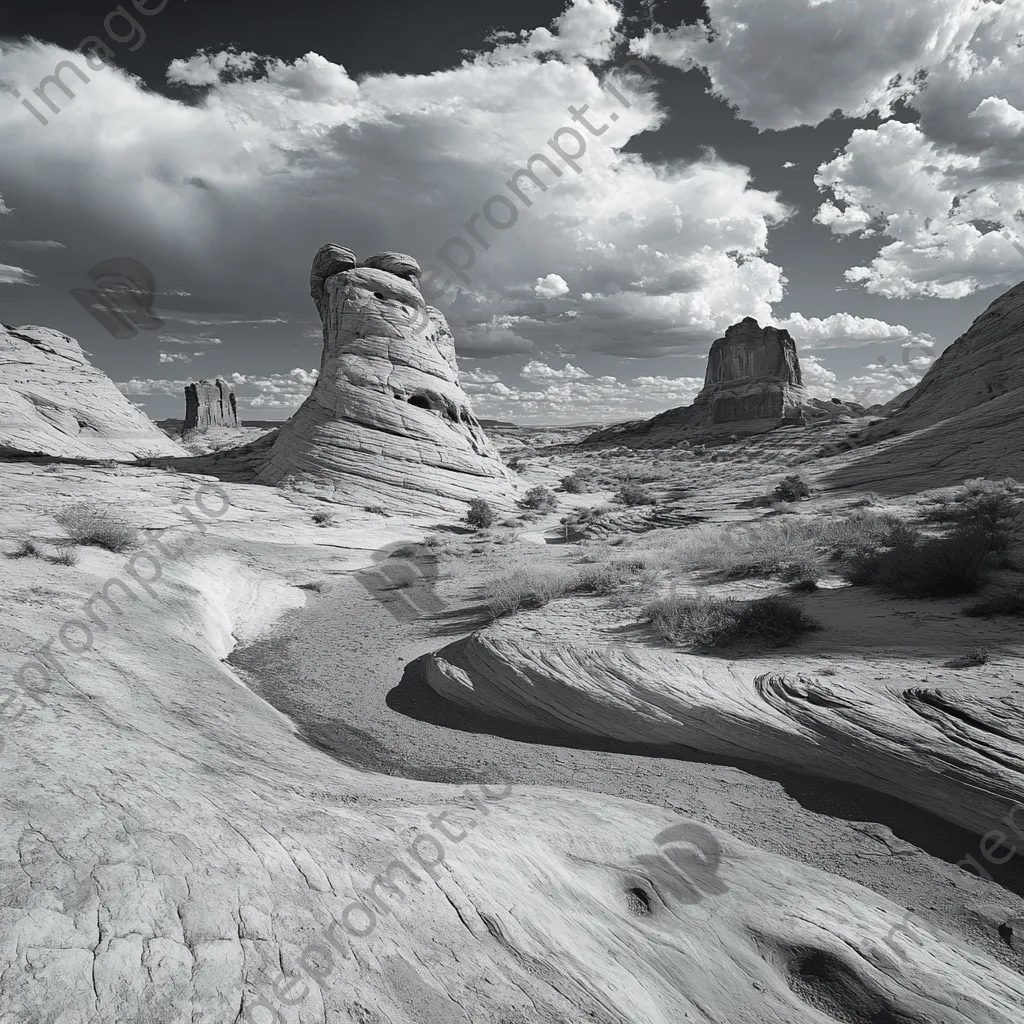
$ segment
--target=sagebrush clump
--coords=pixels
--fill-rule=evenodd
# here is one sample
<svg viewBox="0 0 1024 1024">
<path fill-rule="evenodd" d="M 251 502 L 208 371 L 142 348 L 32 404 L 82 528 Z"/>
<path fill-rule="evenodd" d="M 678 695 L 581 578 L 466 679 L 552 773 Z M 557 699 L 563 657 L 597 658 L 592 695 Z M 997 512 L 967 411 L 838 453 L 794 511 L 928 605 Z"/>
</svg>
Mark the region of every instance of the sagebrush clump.
<svg viewBox="0 0 1024 1024">
<path fill-rule="evenodd" d="M 470 501 L 468 510 L 465 517 L 467 524 L 477 529 L 485 529 L 491 526 L 495 520 L 495 513 L 492 507 L 485 499 L 475 498 Z"/>
<path fill-rule="evenodd" d="M 114 553 L 123 553 L 139 546 L 139 530 L 117 515 L 95 509 L 85 505 L 76 505 L 57 513 L 55 520 L 67 533 L 70 540 L 77 544 L 99 547 Z"/>
<path fill-rule="evenodd" d="M 624 482 L 615 494 L 614 500 L 631 507 L 649 504 L 655 504 L 655 499 L 648 489 L 634 479 Z"/>
<path fill-rule="evenodd" d="M 557 507 L 558 500 L 552 489 L 538 485 L 529 489 L 520 501 L 520 505 L 524 508 L 540 511 L 550 511 Z"/>
</svg>

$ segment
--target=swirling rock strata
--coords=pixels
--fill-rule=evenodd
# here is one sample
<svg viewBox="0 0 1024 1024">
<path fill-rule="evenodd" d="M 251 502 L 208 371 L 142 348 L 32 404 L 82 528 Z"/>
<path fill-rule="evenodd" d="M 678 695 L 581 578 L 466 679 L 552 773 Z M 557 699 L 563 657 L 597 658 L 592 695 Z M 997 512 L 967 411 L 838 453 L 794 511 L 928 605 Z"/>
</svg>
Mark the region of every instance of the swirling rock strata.
<svg viewBox="0 0 1024 1024">
<path fill-rule="evenodd" d="M 37 326 L 11 327 L 0 322 L 0 451 L 70 458 L 119 459 L 160 456 L 183 456 L 188 454 L 127 400 L 106 375 L 91 365 L 77 341 L 57 331 Z"/>
<path fill-rule="evenodd" d="M 447 509 L 472 498 L 501 499 L 512 494 L 511 478 L 472 412 L 467 396 L 460 386 L 453 335 L 442 313 L 425 303 L 419 289 L 420 267 L 410 256 L 391 252 L 376 254 L 357 267 L 352 251 L 330 244 L 316 253 L 311 276 L 311 295 L 323 322 L 324 346 L 319 375 L 311 395 L 281 430 L 259 475 L 265 482 L 278 483 L 290 475 L 331 481 L 353 501 L 413 508 Z"/>
</svg>

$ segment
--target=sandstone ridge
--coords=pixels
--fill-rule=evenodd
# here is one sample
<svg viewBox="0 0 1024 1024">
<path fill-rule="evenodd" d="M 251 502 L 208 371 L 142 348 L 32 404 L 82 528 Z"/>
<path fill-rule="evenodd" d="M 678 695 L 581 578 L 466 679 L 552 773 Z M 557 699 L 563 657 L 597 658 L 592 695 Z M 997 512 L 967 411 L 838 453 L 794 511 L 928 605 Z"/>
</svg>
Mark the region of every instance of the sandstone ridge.
<svg viewBox="0 0 1024 1024">
<path fill-rule="evenodd" d="M 354 500 L 411 508 L 448 510 L 474 497 L 500 500 L 512 496 L 513 486 L 510 475 L 471 410 L 469 400 L 459 383 L 454 338 L 442 313 L 425 303 L 419 288 L 420 268 L 410 256 L 393 252 L 379 253 L 358 264 L 352 251 L 336 245 L 324 245 L 314 257 L 310 281 L 312 298 L 323 323 L 324 346 L 318 378 L 309 397 L 279 432 L 258 475 L 266 483 L 278 483 L 292 476 L 329 480 Z"/>
<path fill-rule="evenodd" d="M 73 458 L 114 459 L 186 455 L 185 451 L 155 426 L 142 412 L 133 406 L 106 375 L 90 364 L 77 341 L 57 331 L 37 326 L 11 327 L 0 322 L 0 452 Z"/>
</svg>

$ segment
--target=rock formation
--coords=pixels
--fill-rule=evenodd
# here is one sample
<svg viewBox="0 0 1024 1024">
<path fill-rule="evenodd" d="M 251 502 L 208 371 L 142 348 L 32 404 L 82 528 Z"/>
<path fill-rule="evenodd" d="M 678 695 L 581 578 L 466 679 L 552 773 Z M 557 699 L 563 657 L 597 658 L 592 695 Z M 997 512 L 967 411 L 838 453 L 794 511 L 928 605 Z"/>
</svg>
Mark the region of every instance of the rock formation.
<svg viewBox="0 0 1024 1024">
<path fill-rule="evenodd" d="M 889 403 L 892 420 L 904 429 L 916 429 L 962 413 L 1024 386 L 1024 281 L 995 299 L 961 336 L 941 354 L 918 385 Z"/>
<path fill-rule="evenodd" d="M 755 319 L 746 317 L 713 343 L 709 355 L 704 387 L 691 406 L 673 409 L 645 421 L 633 421 L 600 430 L 586 438 L 584 443 L 638 443 L 642 446 L 670 445 L 685 437 L 737 433 L 742 434 L 764 432 L 787 422 L 804 426 L 802 410 L 805 399 L 801 372 L 795 344 L 788 331 L 769 326 L 762 329 Z"/>
<path fill-rule="evenodd" d="M 214 426 L 229 427 L 239 427 L 235 395 L 222 380 L 218 379 L 213 384 L 205 380 L 187 385 L 185 389 L 186 409 L 183 430 L 204 429 Z"/>
<path fill-rule="evenodd" d="M 391 251 L 374 255 L 358 266 L 351 250 L 327 244 L 314 257 L 310 281 L 311 295 L 323 322 L 324 344 L 318 381 L 302 407 L 280 430 L 258 477 L 273 484 L 292 476 L 330 480 L 357 503 L 387 504 L 391 500 L 404 507 L 447 508 L 475 497 L 499 498 L 512 495 L 512 479 L 474 416 L 459 382 L 454 340 L 443 314 L 425 303 L 419 289 L 420 267 L 411 257 Z"/>
<path fill-rule="evenodd" d="M 163 433 L 117 389 L 111 380 L 88 362 L 77 341 L 57 331 L 37 326 L 11 327 L 0 322 L 0 452 L 38 454 L 69 458 L 122 459 L 156 456 L 181 456 L 188 453 Z"/>
</svg>

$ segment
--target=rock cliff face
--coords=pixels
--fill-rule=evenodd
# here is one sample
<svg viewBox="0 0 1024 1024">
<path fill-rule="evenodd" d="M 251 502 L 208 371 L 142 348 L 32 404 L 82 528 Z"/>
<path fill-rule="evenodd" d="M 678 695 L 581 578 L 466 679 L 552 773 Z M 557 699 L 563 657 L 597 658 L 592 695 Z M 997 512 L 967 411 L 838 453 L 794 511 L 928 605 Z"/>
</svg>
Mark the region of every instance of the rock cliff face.
<svg viewBox="0 0 1024 1024">
<path fill-rule="evenodd" d="M 995 299 L 966 332 L 942 353 L 917 386 L 890 403 L 891 423 L 897 423 L 904 429 L 916 429 L 962 413 L 1024 386 L 1024 281 Z"/>
<path fill-rule="evenodd" d="M 187 385 L 185 389 L 186 409 L 183 430 L 204 429 L 212 426 L 239 427 L 235 395 L 222 380 L 217 379 L 213 384 L 205 380 Z"/>
<path fill-rule="evenodd" d="M 729 327 L 724 337 L 713 342 L 709 355 L 704 387 L 691 406 L 669 410 L 648 420 L 619 424 L 596 432 L 585 439 L 584 443 L 605 444 L 636 444 L 640 446 L 666 446 L 688 437 L 722 434 L 764 432 L 787 422 L 804 425 L 803 407 L 806 401 L 796 346 L 788 331 L 768 326 L 762 329 L 755 319 L 749 317 Z"/>
<path fill-rule="evenodd" d="M 293 475 L 333 481 L 357 502 L 386 505 L 390 500 L 408 508 L 446 508 L 475 497 L 499 498 L 513 494 L 512 479 L 474 416 L 459 382 L 453 336 L 442 313 L 425 303 L 419 289 L 420 268 L 410 256 L 391 252 L 376 254 L 357 267 L 354 254 L 340 246 L 326 245 L 315 255 L 311 275 L 311 295 L 323 322 L 324 344 L 319 377 L 308 400 L 281 429 L 258 476 L 273 484 Z"/>
<path fill-rule="evenodd" d="M 725 337 L 716 340 L 710 350 L 704 388 L 693 404 L 693 427 L 766 420 L 778 422 L 798 416 L 803 398 L 803 383 L 794 341 L 787 331 L 769 327 L 761 328 L 755 319 L 749 317 L 728 328 Z"/>
<path fill-rule="evenodd" d="M 111 380 L 89 363 L 76 340 L 51 329 L 35 326 L 11 327 L 0 322 L 0 451 L 72 458 L 121 459 L 158 456 L 182 456 L 188 453 L 163 433 L 117 389 Z"/>
</svg>

